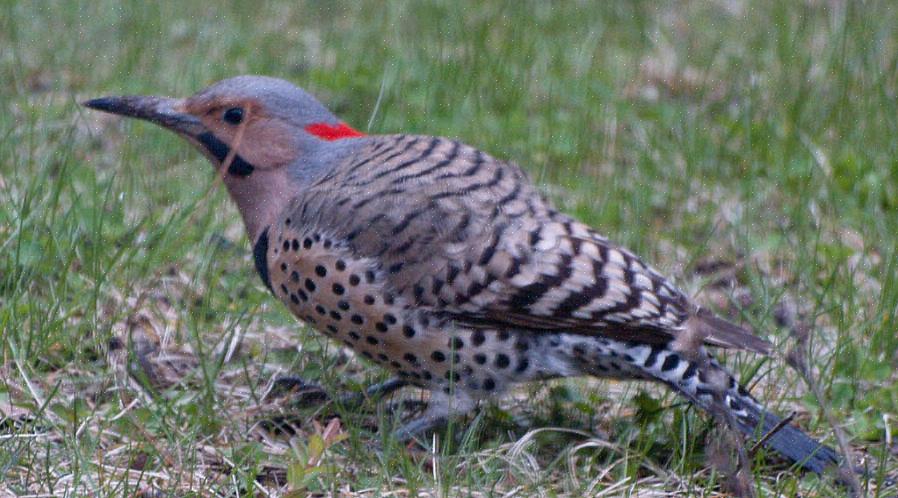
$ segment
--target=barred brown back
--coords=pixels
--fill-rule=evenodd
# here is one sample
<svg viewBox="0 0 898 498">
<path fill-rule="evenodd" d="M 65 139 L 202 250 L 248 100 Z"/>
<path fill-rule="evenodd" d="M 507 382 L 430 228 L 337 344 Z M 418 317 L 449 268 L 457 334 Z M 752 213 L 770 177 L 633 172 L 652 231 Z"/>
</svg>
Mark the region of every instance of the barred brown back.
<svg viewBox="0 0 898 498">
<path fill-rule="evenodd" d="M 314 226 L 345 242 L 354 254 L 374 259 L 385 276 L 386 284 L 410 303 L 474 326 L 498 327 L 506 325 L 538 330 L 565 330 L 661 343 L 674 338 L 689 316 L 688 300 L 662 276 L 630 252 L 613 245 L 590 228 L 554 210 L 534 188 L 520 168 L 465 145 L 443 138 L 398 135 L 374 138 L 350 160 L 339 165 L 296 199 L 288 211 L 301 225 Z"/>
</svg>

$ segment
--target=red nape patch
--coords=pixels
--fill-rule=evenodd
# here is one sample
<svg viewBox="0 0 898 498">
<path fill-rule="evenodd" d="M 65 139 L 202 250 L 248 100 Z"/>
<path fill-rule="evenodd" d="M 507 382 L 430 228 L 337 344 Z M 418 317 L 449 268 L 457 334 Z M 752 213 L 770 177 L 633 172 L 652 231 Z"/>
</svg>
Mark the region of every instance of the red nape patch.
<svg viewBox="0 0 898 498">
<path fill-rule="evenodd" d="M 343 123 L 336 124 L 316 123 L 307 126 L 305 130 L 309 133 L 324 140 L 332 141 L 340 139 L 365 136 L 365 134 L 354 129 Z"/>
</svg>

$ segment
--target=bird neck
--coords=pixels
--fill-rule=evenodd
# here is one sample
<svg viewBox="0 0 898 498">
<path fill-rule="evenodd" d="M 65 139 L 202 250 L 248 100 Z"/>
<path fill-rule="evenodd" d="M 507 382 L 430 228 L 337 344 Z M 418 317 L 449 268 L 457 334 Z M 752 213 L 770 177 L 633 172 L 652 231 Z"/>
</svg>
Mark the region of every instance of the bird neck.
<svg viewBox="0 0 898 498">
<path fill-rule="evenodd" d="M 291 199 L 297 196 L 300 191 L 300 185 L 288 176 L 287 168 L 276 168 L 268 170 L 257 169 L 251 175 L 244 177 L 226 175 L 225 183 L 230 195 L 235 202 L 243 219 L 248 238 L 253 242 L 257 239 L 262 230 L 274 222 L 279 214 L 284 210 Z"/>
<path fill-rule="evenodd" d="M 290 201 L 298 196 L 338 164 L 345 160 L 366 143 L 367 138 L 355 138 L 331 141 L 323 141 L 310 136 L 298 143 L 301 151 L 296 161 L 283 167 L 267 168 L 251 168 L 251 172 L 245 175 L 225 174 L 225 183 L 243 218 L 248 237 L 254 242 L 265 228 L 276 221 L 277 217 L 287 208 Z"/>
</svg>

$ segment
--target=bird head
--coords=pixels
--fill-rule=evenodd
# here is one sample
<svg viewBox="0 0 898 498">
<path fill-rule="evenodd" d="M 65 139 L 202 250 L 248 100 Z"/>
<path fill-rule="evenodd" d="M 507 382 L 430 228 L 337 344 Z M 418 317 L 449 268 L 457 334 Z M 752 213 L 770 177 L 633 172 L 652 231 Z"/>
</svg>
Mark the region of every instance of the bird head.
<svg viewBox="0 0 898 498">
<path fill-rule="evenodd" d="M 113 96 L 88 100 L 82 104 L 93 109 L 149 121 L 176 133 L 194 145 L 211 161 L 223 178 L 244 219 L 250 238 L 254 239 L 262 227 L 285 206 L 287 201 L 326 167 L 319 158 L 333 159 L 334 153 L 327 148 L 336 140 L 359 137 L 363 135 L 339 120 L 309 93 L 286 81 L 262 76 L 238 76 L 218 82 L 185 99 L 151 96 Z"/>
</svg>

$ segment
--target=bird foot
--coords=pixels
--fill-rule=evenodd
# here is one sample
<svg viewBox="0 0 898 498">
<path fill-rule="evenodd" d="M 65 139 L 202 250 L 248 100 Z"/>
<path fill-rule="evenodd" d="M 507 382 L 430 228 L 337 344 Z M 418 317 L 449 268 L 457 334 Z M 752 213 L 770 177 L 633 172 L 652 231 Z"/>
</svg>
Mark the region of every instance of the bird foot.
<svg viewBox="0 0 898 498">
<path fill-rule="evenodd" d="M 408 385 L 407 381 L 397 378 L 391 378 L 386 381 L 369 386 L 363 393 L 351 393 L 338 398 L 337 403 L 343 406 L 352 407 L 360 406 L 367 400 L 377 401 Z"/>
<path fill-rule="evenodd" d="M 284 376 L 276 379 L 267 393 L 265 394 L 264 399 L 267 400 L 291 396 L 293 404 L 300 406 L 314 406 L 322 404 L 330 400 L 330 397 L 322 387 L 316 384 L 308 382 L 298 376 Z"/>
<path fill-rule="evenodd" d="M 319 406 L 330 401 L 345 407 L 357 407 L 362 405 L 365 401 L 370 399 L 376 401 L 407 385 L 407 381 L 395 378 L 371 386 L 361 393 L 350 393 L 341 395 L 335 398 L 330 395 L 319 385 L 308 382 L 297 376 L 284 376 L 275 380 L 271 388 L 264 398 L 269 399 L 292 395 L 292 405 L 301 408 Z"/>
<path fill-rule="evenodd" d="M 393 437 L 398 441 L 404 443 L 410 443 L 415 441 L 426 442 L 425 437 L 428 433 L 439 429 L 447 425 L 450 419 L 456 418 L 470 412 L 476 404 L 473 399 L 463 393 L 456 392 L 451 395 L 436 391 L 431 393 L 431 397 L 424 412 L 419 416 L 410 420 L 393 432 Z"/>
<path fill-rule="evenodd" d="M 406 423 L 401 426 L 393 432 L 393 436 L 398 442 L 410 444 L 421 439 L 426 435 L 431 432 L 441 428 L 446 425 L 448 421 L 447 417 L 441 416 L 431 416 L 426 413 L 425 414 Z"/>
</svg>

